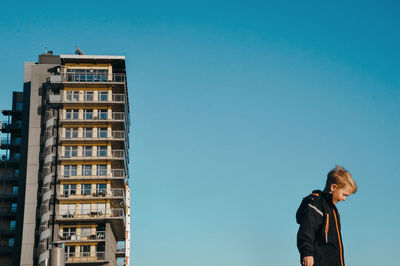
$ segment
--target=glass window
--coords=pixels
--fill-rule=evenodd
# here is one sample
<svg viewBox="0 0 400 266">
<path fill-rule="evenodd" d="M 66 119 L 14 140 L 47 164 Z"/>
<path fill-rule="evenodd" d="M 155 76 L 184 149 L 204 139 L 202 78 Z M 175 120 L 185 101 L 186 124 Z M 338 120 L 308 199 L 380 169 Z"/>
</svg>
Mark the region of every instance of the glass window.
<svg viewBox="0 0 400 266">
<path fill-rule="evenodd" d="M 91 193 L 91 184 L 81 184 L 81 195 L 90 195 Z"/>
<path fill-rule="evenodd" d="M 90 255 L 90 245 L 81 245 L 80 248 L 80 256 L 83 257 L 89 257 Z"/>
<path fill-rule="evenodd" d="M 92 91 L 88 91 L 86 92 L 85 92 L 84 96 L 84 100 L 90 102 L 92 102 L 94 99 L 94 93 Z"/>
<path fill-rule="evenodd" d="M 17 210 L 17 203 L 12 203 L 11 206 L 11 210 L 12 212 L 16 212 Z"/>
<path fill-rule="evenodd" d="M 72 157 L 76 157 L 77 155 L 77 146 L 67 146 L 66 145 L 65 150 L 64 156 L 68 158 Z"/>
<path fill-rule="evenodd" d="M 107 146 L 97 146 L 97 156 L 99 157 L 103 157 L 107 156 Z"/>
<path fill-rule="evenodd" d="M 77 165 L 64 165 L 64 177 L 75 176 L 77 175 Z"/>
<path fill-rule="evenodd" d="M 86 205 L 86 203 L 84 204 L 80 204 L 80 214 L 82 215 L 86 215 L 90 214 L 90 205 L 92 204 L 88 203 Z"/>
<path fill-rule="evenodd" d="M 82 168 L 82 175 L 85 176 L 91 176 L 92 174 L 92 165 L 83 165 Z"/>
<path fill-rule="evenodd" d="M 18 186 L 14 186 L 13 189 L 12 194 L 14 195 L 18 195 L 18 189 L 19 187 Z"/>
<path fill-rule="evenodd" d="M 75 213 L 75 203 L 71 203 L 73 204 L 60 204 L 60 212 L 63 217 L 65 216 L 69 216 L 72 215 L 72 217 Z"/>
<path fill-rule="evenodd" d="M 14 243 L 15 239 L 13 238 L 9 238 L 9 244 L 8 242 L 9 246 L 9 247 L 13 247 L 14 245 Z"/>
<path fill-rule="evenodd" d="M 76 120 L 78 119 L 79 109 L 66 109 L 66 119 L 69 120 Z"/>
<path fill-rule="evenodd" d="M 66 227 L 68 228 L 63 228 L 63 236 L 62 234 L 63 240 L 77 240 L 76 228 L 74 227 Z"/>
<path fill-rule="evenodd" d="M 97 165 L 97 175 L 100 176 L 106 176 L 107 174 L 107 165 Z"/>
<path fill-rule="evenodd" d="M 66 257 L 75 257 L 75 246 L 70 246 L 66 245 L 65 247 L 65 251 Z"/>
<path fill-rule="evenodd" d="M 23 103 L 21 102 L 17 102 L 16 106 L 16 110 L 21 111 L 23 110 Z"/>
<path fill-rule="evenodd" d="M 90 227 L 81 227 L 81 231 L 80 236 L 85 239 L 87 239 L 91 236 L 91 232 L 92 228 Z"/>
<path fill-rule="evenodd" d="M 96 184 L 96 194 L 99 196 L 105 196 L 106 194 L 106 184 Z"/>
<path fill-rule="evenodd" d="M 105 212 L 106 208 L 106 207 L 105 203 L 95 203 L 95 211 L 98 213 L 96 214 L 103 215 L 107 212 Z"/>
<path fill-rule="evenodd" d="M 10 220 L 10 225 L 9 226 L 10 230 L 15 230 L 16 226 L 16 220 Z"/>
<path fill-rule="evenodd" d="M 84 128 L 84 138 L 93 138 L 93 128 Z"/>
<path fill-rule="evenodd" d="M 65 131 L 65 138 L 77 138 L 78 136 L 78 128 L 66 128 Z"/>
<path fill-rule="evenodd" d="M 87 120 L 93 120 L 93 110 L 91 109 L 85 109 L 84 112 L 84 119 Z"/>
<path fill-rule="evenodd" d="M 72 101 L 76 102 L 79 101 L 79 91 L 67 91 L 66 94 L 66 100 L 68 101 Z"/>
<path fill-rule="evenodd" d="M 98 128 L 97 131 L 97 137 L 100 138 L 107 138 L 107 128 Z"/>
<path fill-rule="evenodd" d="M 92 155 L 92 146 L 83 146 L 83 156 L 87 157 L 91 157 Z"/>
<path fill-rule="evenodd" d="M 104 102 L 108 101 L 108 92 L 98 92 L 98 101 Z"/>
<path fill-rule="evenodd" d="M 103 120 L 107 120 L 108 113 L 107 109 L 99 109 L 98 112 L 98 119 Z"/>
<path fill-rule="evenodd" d="M 76 184 L 65 184 L 63 187 L 63 194 L 66 198 L 67 197 L 70 195 L 76 195 Z"/>
</svg>

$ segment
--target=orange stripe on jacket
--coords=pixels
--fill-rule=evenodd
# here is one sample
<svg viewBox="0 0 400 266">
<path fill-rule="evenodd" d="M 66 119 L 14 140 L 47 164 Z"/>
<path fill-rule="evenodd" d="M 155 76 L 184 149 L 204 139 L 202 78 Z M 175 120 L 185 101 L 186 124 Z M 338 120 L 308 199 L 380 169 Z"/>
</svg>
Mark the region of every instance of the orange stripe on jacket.
<svg viewBox="0 0 400 266">
<path fill-rule="evenodd" d="M 344 264 L 343 262 L 342 247 L 341 239 L 339 230 L 338 225 L 336 214 L 335 210 L 333 210 L 333 212 L 335 220 L 338 237 L 340 250 L 341 265 L 343 266 Z"/>
</svg>

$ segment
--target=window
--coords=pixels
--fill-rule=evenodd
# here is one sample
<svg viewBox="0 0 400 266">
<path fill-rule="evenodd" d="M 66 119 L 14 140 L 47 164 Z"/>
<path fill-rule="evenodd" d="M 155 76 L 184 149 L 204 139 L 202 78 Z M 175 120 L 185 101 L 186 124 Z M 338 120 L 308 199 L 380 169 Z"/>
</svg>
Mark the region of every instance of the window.
<svg viewBox="0 0 400 266">
<path fill-rule="evenodd" d="M 98 92 L 98 101 L 105 102 L 108 100 L 108 92 Z"/>
<path fill-rule="evenodd" d="M 9 239 L 8 243 L 9 247 L 13 247 L 14 245 L 14 243 L 15 239 L 13 238 L 9 238 Z"/>
<path fill-rule="evenodd" d="M 84 97 L 84 101 L 93 102 L 94 98 L 94 95 L 92 91 L 87 91 L 86 93 L 85 91 Z"/>
<path fill-rule="evenodd" d="M 84 128 L 83 132 L 84 136 L 84 138 L 93 138 L 93 128 Z"/>
<path fill-rule="evenodd" d="M 91 184 L 81 184 L 81 195 L 90 195 L 91 193 Z"/>
<path fill-rule="evenodd" d="M 63 228 L 63 236 L 62 234 L 63 240 L 77 240 L 78 238 L 76 232 L 76 228 L 74 227 L 66 227 L 68 228 Z"/>
<path fill-rule="evenodd" d="M 91 204 L 90 203 L 86 203 L 84 204 L 80 204 L 80 214 L 83 215 L 89 215 L 90 213 L 90 209 L 91 205 L 90 207 Z"/>
<path fill-rule="evenodd" d="M 18 189 L 19 187 L 18 186 L 14 186 L 13 189 L 12 194 L 14 195 L 18 195 Z"/>
<path fill-rule="evenodd" d="M 16 226 L 16 220 L 10 220 L 9 230 L 10 229 L 11 230 L 15 230 Z"/>
<path fill-rule="evenodd" d="M 75 102 L 79 101 L 79 91 L 67 91 L 66 94 L 66 100 L 69 101 L 75 101 Z"/>
<path fill-rule="evenodd" d="M 66 128 L 65 131 L 65 138 L 78 138 L 78 128 Z"/>
<path fill-rule="evenodd" d="M 92 155 L 92 146 L 83 146 L 83 156 L 86 157 L 91 157 Z"/>
<path fill-rule="evenodd" d="M 81 238 L 88 239 L 91 235 L 91 227 L 81 227 L 81 232 L 80 234 Z"/>
<path fill-rule="evenodd" d="M 23 103 L 21 102 L 17 102 L 16 105 L 16 110 L 21 111 L 23 110 Z"/>
<path fill-rule="evenodd" d="M 77 175 L 77 165 L 64 165 L 64 177 L 75 176 Z"/>
<path fill-rule="evenodd" d="M 66 119 L 69 120 L 76 120 L 78 119 L 79 109 L 66 109 Z"/>
<path fill-rule="evenodd" d="M 107 165 L 97 165 L 97 175 L 100 176 L 106 176 L 107 174 Z"/>
<path fill-rule="evenodd" d="M 91 109 L 85 109 L 84 112 L 84 119 L 87 120 L 93 120 L 93 110 Z"/>
<path fill-rule="evenodd" d="M 103 157 L 107 156 L 107 146 L 97 146 L 97 156 L 99 157 Z"/>
<path fill-rule="evenodd" d="M 105 196 L 106 194 L 106 184 L 96 184 L 96 196 Z"/>
<path fill-rule="evenodd" d="M 80 248 L 80 256 L 83 257 L 89 257 L 90 255 L 90 245 L 81 245 Z"/>
<path fill-rule="evenodd" d="M 18 137 L 16 137 L 15 140 L 15 144 L 17 145 L 21 145 L 22 141 L 22 138 Z"/>
<path fill-rule="evenodd" d="M 66 145 L 65 150 L 64 156 L 68 158 L 72 157 L 76 157 L 77 155 L 77 146 L 67 146 Z"/>
<path fill-rule="evenodd" d="M 67 246 L 66 244 L 65 249 L 65 253 L 66 257 L 75 257 L 75 246 Z"/>
<path fill-rule="evenodd" d="M 12 203 L 11 206 L 11 210 L 12 212 L 16 212 L 17 210 L 17 203 Z"/>
<path fill-rule="evenodd" d="M 100 138 L 107 138 L 107 128 L 98 128 L 97 131 L 97 137 Z"/>
<path fill-rule="evenodd" d="M 63 194 L 66 198 L 67 197 L 70 195 L 76 195 L 76 184 L 65 184 L 63 187 Z"/>
<path fill-rule="evenodd" d="M 103 120 L 107 120 L 108 113 L 107 109 L 99 109 L 98 112 L 98 119 Z"/>
<path fill-rule="evenodd" d="M 73 217 L 75 214 L 75 205 L 74 203 L 72 204 L 60 204 L 60 213 L 64 218 L 67 217 Z"/>
<path fill-rule="evenodd" d="M 82 168 L 82 175 L 85 176 L 91 176 L 92 174 L 92 165 L 83 165 Z"/>
<path fill-rule="evenodd" d="M 106 212 L 106 207 L 105 203 L 95 203 L 94 205 L 95 209 L 95 213 L 96 211 L 98 215 L 104 215 Z"/>
</svg>

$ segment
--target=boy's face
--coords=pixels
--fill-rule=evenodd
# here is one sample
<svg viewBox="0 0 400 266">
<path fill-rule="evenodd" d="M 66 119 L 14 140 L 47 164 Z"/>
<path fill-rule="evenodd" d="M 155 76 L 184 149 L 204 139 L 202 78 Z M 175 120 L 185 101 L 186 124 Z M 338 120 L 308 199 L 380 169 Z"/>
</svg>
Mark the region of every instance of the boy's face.
<svg viewBox="0 0 400 266">
<path fill-rule="evenodd" d="M 339 188 L 338 188 L 336 184 L 332 184 L 331 186 L 332 196 L 332 200 L 334 205 L 340 201 L 345 201 L 348 196 L 352 194 L 353 191 L 351 186 L 347 185 L 343 187 Z"/>
</svg>

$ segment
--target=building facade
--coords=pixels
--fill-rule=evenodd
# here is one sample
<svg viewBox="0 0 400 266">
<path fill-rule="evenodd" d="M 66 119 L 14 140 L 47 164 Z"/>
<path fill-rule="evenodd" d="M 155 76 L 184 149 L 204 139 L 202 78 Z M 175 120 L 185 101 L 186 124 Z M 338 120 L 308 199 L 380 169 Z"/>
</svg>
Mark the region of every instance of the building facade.
<svg viewBox="0 0 400 266">
<path fill-rule="evenodd" d="M 18 164 L 4 163 L 4 175 L 10 179 L 18 173 L 17 181 L 3 181 L 7 186 L 7 191 L 18 194 L 15 200 L 8 201 L 4 208 L 17 208 L 14 220 L 3 218 L 9 229 L 16 228 L 3 244 L 14 247 L 13 265 L 50 265 L 52 248 L 63 247 L 65 265 L 129 265 L 130 226 L 130 192 L 128 183 L 129 145 L 129 107 L 125 61 L 125 56 L 84 55 L 78 48 L 77 53 L 72 55 L 54 55 L 50 52 L 39 56 L 38 63 L 25 63 L 24 74 L 24 90 L 19 96 L 22 100 L 22 111 L 18 109 L 16 100 L 15 109 L 4 113 L 10 117 L 9 122 L 19 119 L 23 122 L 18 132 L 1 131 L 7 135 L 3 144 L 17 144 L 1 146 L 8 149 L 10 157 L 18 154 Z"/>
</svg>

